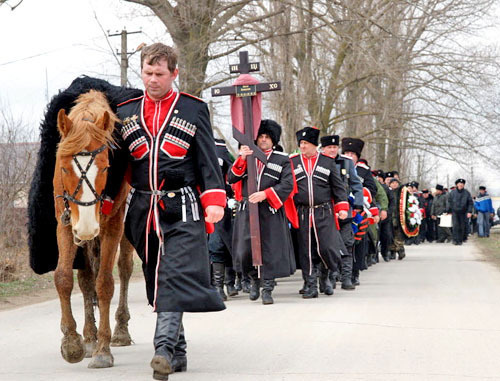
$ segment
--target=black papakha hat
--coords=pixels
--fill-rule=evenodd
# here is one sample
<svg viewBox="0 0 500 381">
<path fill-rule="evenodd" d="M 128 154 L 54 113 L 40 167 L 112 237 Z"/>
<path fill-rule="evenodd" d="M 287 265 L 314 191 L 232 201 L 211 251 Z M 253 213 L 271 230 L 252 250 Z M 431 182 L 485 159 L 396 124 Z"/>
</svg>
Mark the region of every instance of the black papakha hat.
<svg viewBox="0 0 500 381">
<path fill-rule="evenodd" d="M 387 172 L 386 171 L 385 176 L 387 178 L 393 178 L 394 176 L 393 172 L 389 172 L 391 171 Z"/>
<path fill-rule="evenodd" d="M 435 188 L 437 190 L 443 191 L 444 189 L 443 185 L 439 184 L 437 184 Z"/>
<path fill-rule="evenodd" d="M 484 186 L 479 186 L 479 190 L 483 190 L 486 191 L 486 187 Z"/>
<path fill-rule="evenodd" d="M 297 142 L 298 145 L 300 145 L 300 140 L 304 140 L 316 146 L 318 146 L 319 137 L 320 131 L 317 127 L 311 126 L 313 127 L 305 127 L 302 129 L 296 132 Z"/>
<path fill-rule="evenodd" d="M 282 128 L 278 123 L 273 120 L 265 119 L 266 120 L 262 120 L 258 131 L 258 136 L 262 134 L 266 134 L 270 137 L 272 141 L 274 146 L 278 145 L 280 139 Z"/>
<path fill-rule="evenodd" d="M 455 181 L 455 185 L 457 185 L 459 183 L 465 184 L 466 182 L 466 180 L 462 178 L 460 178 Z"/>
<path fill-rule="evenodd" d="M 380 170 L 376 170 L 376 176 L 381 178 L 385 180 L 386 176 L 386 174 L 383 170 L 379 169 Z"/>
<path fill-rule="evenodd" d="M 419 185 L 419 183 L 415 181 L 413 181 L 409 183 L 409 187 L 410 186 L 414 187 L 418 189 Z"/>
<path fill-rule="evenodd" d="M 339 135 L 327 135 L 329 136 L 325 136 L 321 137 L 320 142 L 321 142 L 321 146 L 324 147 L 331 145 L 339 146 L 340 140 L 340 139 Z"/>
<path fill-rule="evenodd" d="M 429 190 L 428 189 L 424 189 L 423 188 L 422 193 L 429 193 Z"/>
<path fill-rule="evenodd" d="M 359 159 L 361 157 L 361 153 L 363 149 L 364 145 L 364 141 L 360 139 L 347 137 L 342 139 L 342 153 L 348 152 L 355 152 Z"/>
</svg>

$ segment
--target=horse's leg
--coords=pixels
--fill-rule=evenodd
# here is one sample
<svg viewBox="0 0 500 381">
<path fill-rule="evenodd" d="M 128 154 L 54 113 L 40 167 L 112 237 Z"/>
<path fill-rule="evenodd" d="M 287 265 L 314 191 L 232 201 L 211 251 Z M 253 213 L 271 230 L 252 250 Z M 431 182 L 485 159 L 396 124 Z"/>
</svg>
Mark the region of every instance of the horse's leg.
<svg viewBox="0 0 500 381">
<path fill-rule="evenodd" d="M 85 269 L 81 270 L 78 270 L 78 282 L 83 295 L 84 301 L 85 320 L 83 332 L 85 351 L 85 357 L 90 358 L 97 345 L 97 328 L 95 323 L 94 308 L 94 303 L 96 298 L 94 273 L 87 253 L 85 254 Z"/>
<path fill-rule="evenodd" d="M 120 252 L 118 260 L 118 268 L 120 280 L 120 293 L 119 304 L 115 316 L 116 323 L 111 343 L 112 346 L 127 346 L 131 345 L 132 341 L 128 328 L 128 323 L 130 316 L 128 306 L 128 290 L 129 282 L 133 269 L 133 247 L 123 233 L 123 235 L 120 244 Z"/>
<path fill-rule="evenodd" d="M 114 360 L 110 350 L 110 345 L 111 333 L 109 317 L 110 305 L 114 290 L 114 281 L 112 273 L 116 252 L 123 228 L 113 229 L 109 226 L 101 226 L 101 231 L 100 238 L 101 242 L 100 259 L 100 265 L 96 282 L 96 287 L 99 309 L 99 316 L 98 340 L 97 347 L 92 356 L 92 359 L 88 366 L 90 368 L 101 368 L 112 367 Z M 120 222 L 118 221 L 109 222 L 110 224 Z"/>
<path fill-rule="evenodd" d="M 64 227 L 58 224 L 57 229 L 57 237 L 59 254 L 58 263 L 54 276 L 54 280 L 57 291 L 59 295 L 61 308 L 61 330 L 64 336 L 61 345 L 61 353 L 64 359 L 72 364 L 80 361 L 85 357 L 85 352 L 82 337 L 76 331 L 76 322 L 73 317 L 71 306 L 71 294 L 73 287 L 73 262 L 76 252 L 76 247 L 73 243 L 73 237 L 70 227 Z"/>
</svg>

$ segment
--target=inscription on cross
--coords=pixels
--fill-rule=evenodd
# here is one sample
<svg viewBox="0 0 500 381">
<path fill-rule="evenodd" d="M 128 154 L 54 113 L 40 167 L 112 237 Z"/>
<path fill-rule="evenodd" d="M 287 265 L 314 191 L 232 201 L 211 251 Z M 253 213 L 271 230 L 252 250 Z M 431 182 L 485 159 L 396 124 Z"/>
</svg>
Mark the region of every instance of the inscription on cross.
<svg viewBox="0 0 500 381">
<path fill-rule="evenodd" d="M 281 90 L 281 84 L 278 80 L 277 82 L 272 82 L 253 84 L 245 84 L 233 86 L 213 88 L 211 90 L 212 96 L 225 96 L 229 95 L 241 98 L 243 107 L 244 133 L 233 126 L 233 137 L 242 145 L 247 145 L 254 153 L 247 157 L 247 187 L 248 195 L 254 194 L 257 190 L 257 167 L 255 158 L 266 164 L 267 162 L 266 154 L 255 145 L 254 140 L 255 139 L 252 103 L 252 97 L 262 92 Z M 250 233 L 252 249 L 252 261 L 254 266 L 262 266 L 262 261 L 258 205 L 249 203 L 249 217 Z M 248 51 L 240 51 L 239 56 L 240 62 L 229 66 L 230 73 L 248 74 L 260 70 L 260 64 L 255 62 L 251 63 L 248 60 Z"/>
</svg>

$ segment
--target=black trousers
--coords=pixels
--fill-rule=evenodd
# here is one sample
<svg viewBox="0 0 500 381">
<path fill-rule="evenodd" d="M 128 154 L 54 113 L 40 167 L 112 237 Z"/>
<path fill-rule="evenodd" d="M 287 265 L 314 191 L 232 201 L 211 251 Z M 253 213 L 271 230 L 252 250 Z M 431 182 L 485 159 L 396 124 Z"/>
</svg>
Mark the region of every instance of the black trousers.
<svg viewBox="0 0 500 381">
<path fill-rule="evenodd" d="M 466 226 L 468 219 L 466 218 L 466 214 L 465 212 L 461 213 L 453 212 L 452 215 L 452 222 L 453 226 L 452 230 L 453 240 L 458 243 L 462 243 L 466 238 L 467 232 L 467 226 Z"/>
<path fill-rule="evenodd" d="M 387 256 L 389 248 L 392 242 L 392 217 L 389 217 L 379 223 L 379 238 L 381 245 L 381 254 L 383 257 Z"/>
</svg>

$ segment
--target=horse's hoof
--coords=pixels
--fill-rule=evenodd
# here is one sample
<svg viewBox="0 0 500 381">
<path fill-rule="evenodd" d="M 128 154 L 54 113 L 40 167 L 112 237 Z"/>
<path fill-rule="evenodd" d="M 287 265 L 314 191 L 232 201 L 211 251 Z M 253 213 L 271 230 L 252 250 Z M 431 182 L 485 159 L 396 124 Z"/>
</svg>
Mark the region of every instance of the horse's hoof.
<svg viewBox="0 0 500 381">
<path fill-rule="evenodd" d="M 113 367 L 114 361 L 113 357 L 111 354 L 107 354 L 103 355 L 104 354 L 101 354 L 93 356 L 89 364 L 88 363 L 88 368 L 104 368 Z"/>
<path fill-rule="evenodd" d="M 111 339 L 110 345 L 113 347 L 125 346 L 129 346 L 132 344 L 132 340 L 130 334 L 127 332 L 122 332 L 118 333 L 116 331 Z"/>
<path fill-rule="evenodd" d="M 85 358 L 91 358 L 95 349 L 96 349 L 97 343 L 94 341 L 90 342 L 86 342 L 84 343 L 85 349 Z"/>
<path fill-rule="evenodd" d="M 67 362 L 72 363 L 76 363 L 82 361 L 85 356 L 85 350 L 82 336 L 79 334 L 73 334 L 75 335 L 64 336 L 62 340 L 61 347 L 61 352 L 62 356 Z"/>
</svg>

